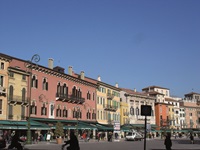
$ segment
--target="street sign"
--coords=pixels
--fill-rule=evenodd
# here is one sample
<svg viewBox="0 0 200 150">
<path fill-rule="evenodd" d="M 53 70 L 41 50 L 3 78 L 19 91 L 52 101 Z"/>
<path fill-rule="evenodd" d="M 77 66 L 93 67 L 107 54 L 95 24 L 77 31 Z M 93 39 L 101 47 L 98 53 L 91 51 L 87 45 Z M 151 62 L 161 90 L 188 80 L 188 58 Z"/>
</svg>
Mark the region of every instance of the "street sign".
<svg viewBox="0 0 200 150">
<path fill-rule="evenodd" d="M 151 112 L 152 110 L 151 105 L 141 105 L 141 116 L 151 116 Z"/>
</svg>

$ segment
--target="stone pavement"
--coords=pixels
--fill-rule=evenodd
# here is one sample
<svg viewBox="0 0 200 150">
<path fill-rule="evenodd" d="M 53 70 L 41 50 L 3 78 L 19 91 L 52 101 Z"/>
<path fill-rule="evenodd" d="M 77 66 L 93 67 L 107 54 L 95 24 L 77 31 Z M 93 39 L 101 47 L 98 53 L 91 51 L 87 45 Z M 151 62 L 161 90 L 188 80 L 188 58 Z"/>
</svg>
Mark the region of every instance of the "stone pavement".
<svg viewBox="0 0 200 150">
<path fill-rule="evenodd" d="M 172 145 L 172 150 L 192 150 L 190 149 L 196 150 L 200 150 L 200 139 L 195 139 L 195 143 L 194 144 L 190 144 L 190 141 L 191 140 L 183 138 L 185 139 L 172 139 L 173 147 Z M 25 149 L 30 150 L 36 150 L 40 149 L 41 150 L 46 149 L 51 150 L 55 149 L 57 150 L 61 149 L 61 145 L 63 144 L 56 144 L 56 141 L 46 142 L 46 141 L 44 142 L 40 142 L 37 144 L 25 145 Z M 164 141 L 163 139 L 147 139 L 147 150 L 165 150 L 163 145 Z M 85 142 L 82 140 L 79 141 L 81 149 L 81 150 L 83 149 L 84 150 L 84 147 L 88 145 L 91 146 L 96 146 L 97 144 L 102 145 L 107 145 L 108 143 L 112 144 L 117 143 L 113 141 L 113 142 L 102 141 L 98 142 L 97 140 L 90 140 L 89 142 Z M 132 144 L 137 145 L 136 144 L 141 148 L 138 148 L 138 150 L 143 149 L 143 141 L 138 142 L 134 141 L 129 141 L 131 142 L 124 141 L 124 139 L 120 139 L 122 140 L 116 144 L 118 144 L 126 149 L 126 146 Z M 136 148 L 138 146 L 135 146 L 135 147 Z M 107 149 L 109 149 L 108 147 Z M 105 148 L 104 150 L 106 150 Z"/>
</svg>

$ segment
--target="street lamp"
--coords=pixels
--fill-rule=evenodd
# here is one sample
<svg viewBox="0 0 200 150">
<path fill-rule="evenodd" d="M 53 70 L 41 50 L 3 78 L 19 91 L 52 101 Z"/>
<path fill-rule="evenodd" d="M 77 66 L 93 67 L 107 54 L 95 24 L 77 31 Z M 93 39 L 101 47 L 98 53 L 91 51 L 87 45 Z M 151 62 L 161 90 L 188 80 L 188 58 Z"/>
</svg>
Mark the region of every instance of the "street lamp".
<svg viewBox="0 0 200 150">
<path fill-rule="evenodd" d="M 76 132 L 77 140 L 78 138 L 78 119 L 80 116 L 80 107 L 78 106 L 74 107 L 76 108 L 76 117 L 77 121 Z"/>
<path fill-rule="evenodd" d="M 30 127 L 31 129 L 30 117 L 31 113 L 30 115 L 31 107 L 31 85 L 32 79 L 31 81 L 32 75 L 32 69 L 33 69 L 35 64 L 33 63 L 36 63 L 40 61 L 40 56 L 38 54 L 34 54 L 36 55 L 33 55 L 30 61 L 25 62 L 25 67 L 28 68 L 28 72 L 30 73 L 29 80 L 29 87 L 28 85 L 29 89 L 29 97 L 28 101 L 29 100 L 28 110 L 28 114 L 27 129 L 28 127 L 27 134 L 27 144 L 32 144 L 31 132 Z"/>
</svg>

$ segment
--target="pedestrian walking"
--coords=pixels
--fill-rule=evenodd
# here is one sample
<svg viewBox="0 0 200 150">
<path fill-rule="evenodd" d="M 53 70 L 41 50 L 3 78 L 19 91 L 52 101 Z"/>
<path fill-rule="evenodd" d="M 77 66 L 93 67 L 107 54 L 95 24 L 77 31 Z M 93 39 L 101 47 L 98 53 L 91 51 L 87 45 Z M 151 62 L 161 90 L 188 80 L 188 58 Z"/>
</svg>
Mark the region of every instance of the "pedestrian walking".
<svg viewBox="0 0 200 150">
<path fill-rule="evenodd" d="M 62 150 L 64 150 L 64 147 L 69 144 L 69 147 L 68 145 L 67 150 L 80 150 L 79 143 L 77 138 L 74 133 L 74 131 L 70 131 L 70 140 L 64 142 L 66 143 L 62 145 Z"/>
<path fill-rule="evenodd" d="M 190 143 L 193 144 L 194 144 L 194 137 L 192 133 L 190 133 Z"/>
<path fill-rule="evenodd" d="M 171 134 L 169 133 L 167 133 L 164 143 L 164 144 L 166 148 L 166 150 L 171 150 L 172 144 L 171 138 Z"/>
</svg>

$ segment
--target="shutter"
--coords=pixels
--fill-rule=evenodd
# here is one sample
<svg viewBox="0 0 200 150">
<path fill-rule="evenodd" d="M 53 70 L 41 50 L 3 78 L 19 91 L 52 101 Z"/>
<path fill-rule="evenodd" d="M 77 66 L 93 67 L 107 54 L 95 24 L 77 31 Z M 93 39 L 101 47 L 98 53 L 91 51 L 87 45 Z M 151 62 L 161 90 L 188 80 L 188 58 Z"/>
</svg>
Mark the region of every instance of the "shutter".
<svg viewBox="0 0 200 150">
<path fill-rule="evenodd" d="M 47 115 L 47 108 L 45 106 L 45 115 Z"/>
<path fill-rule="evenodd" d="M 46 89 L 48 92 L 48 82 L 46 82 Z"/>
<path fill-rule="evenodd" d="M 35 106 L 35 116 L 37 113 L 37 106 Z"/>
<path fill-rule="evenodd" d="M 35 80 L 35 88 L 38 88 L 38 80 Z"/>
<path fill-rule="evenodd" d="M 41 107 L 41 115 L 43 115 L 43 107 Z"/>
</svg>

